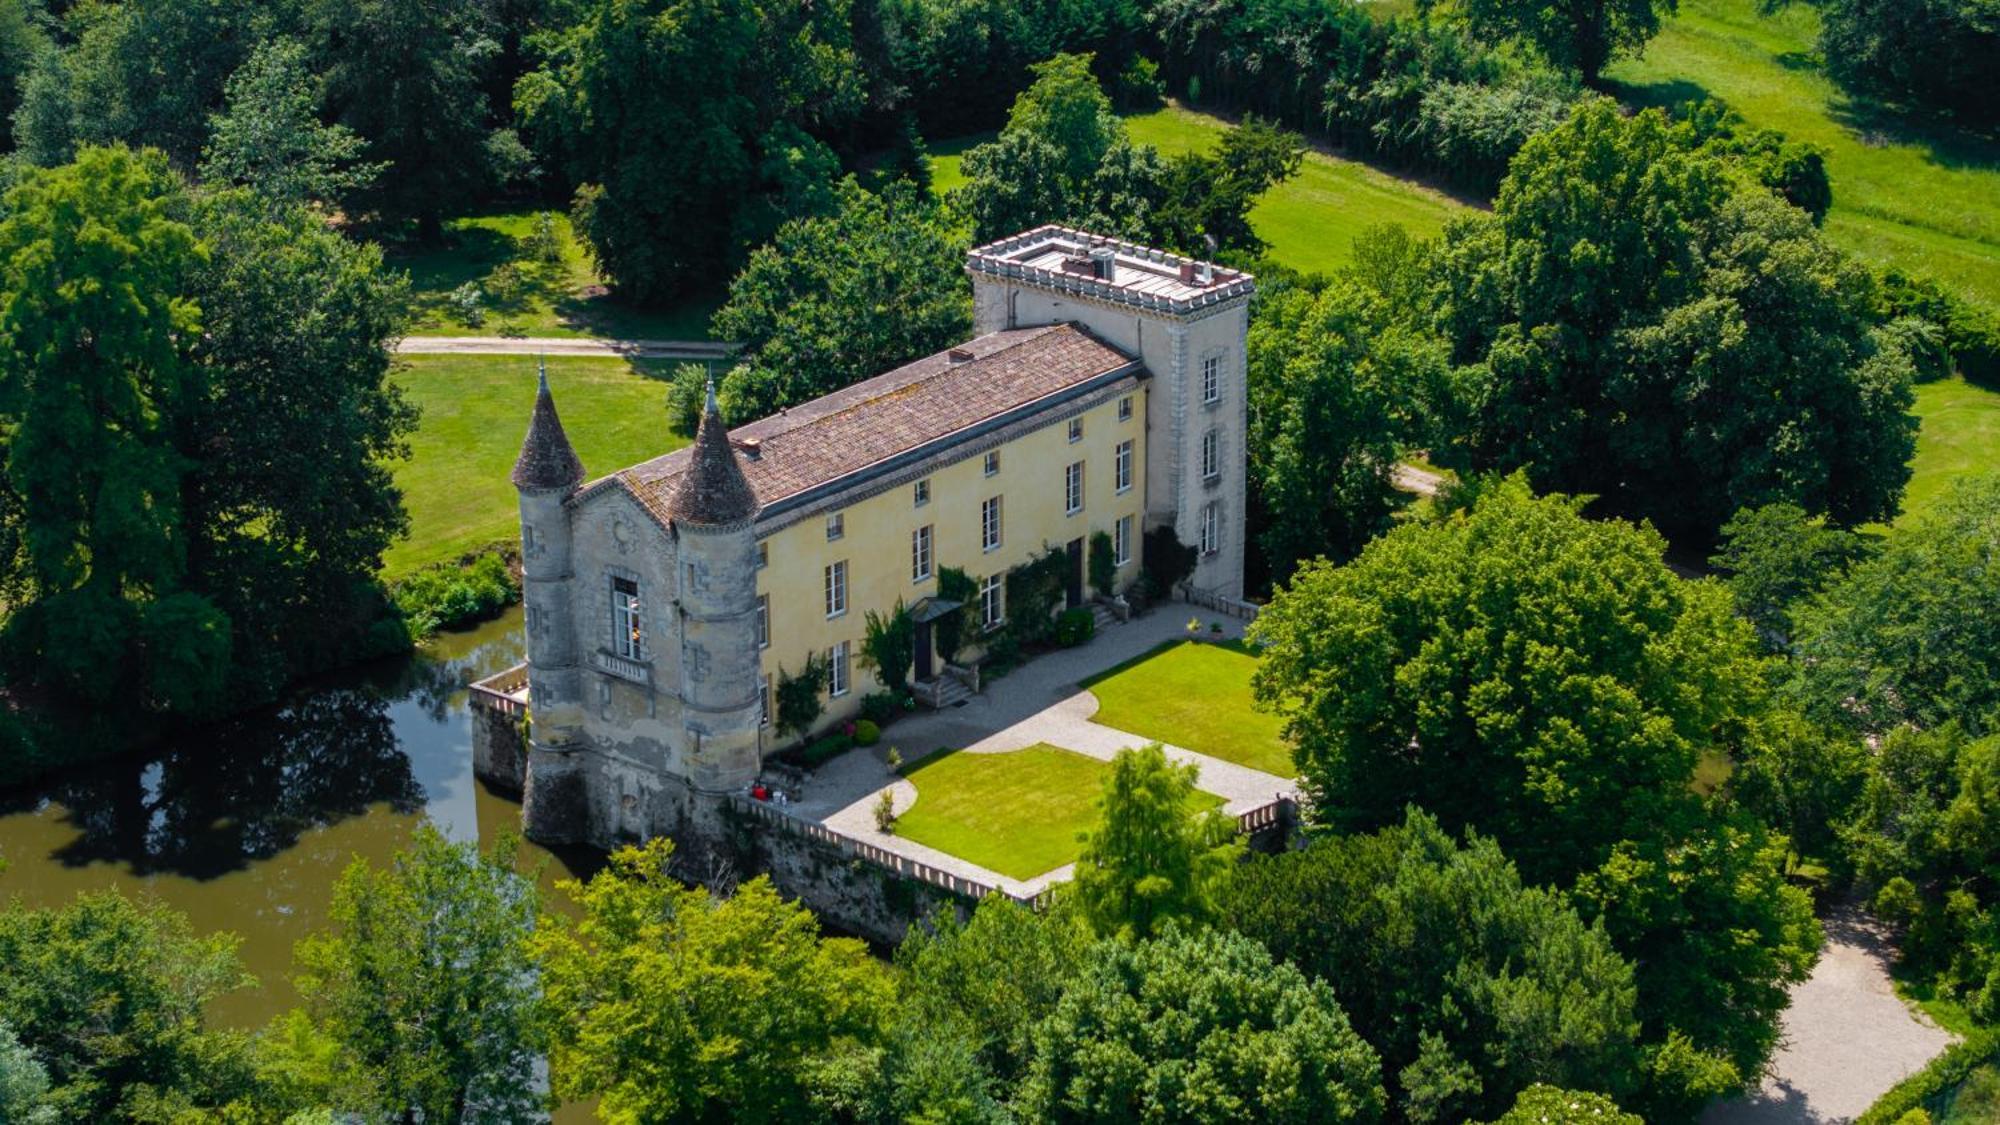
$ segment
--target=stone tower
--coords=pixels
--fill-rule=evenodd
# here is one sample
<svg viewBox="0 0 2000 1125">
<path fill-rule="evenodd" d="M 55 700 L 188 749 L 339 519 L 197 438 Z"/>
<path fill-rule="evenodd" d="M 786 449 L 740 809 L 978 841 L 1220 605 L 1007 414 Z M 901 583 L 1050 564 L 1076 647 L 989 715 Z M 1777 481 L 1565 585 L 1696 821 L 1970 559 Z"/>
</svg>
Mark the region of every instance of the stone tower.
<svg viewBox="0 0 2000 1125">
<path fill-rule="evenodd" d="M 583 675 L 571 613 L 572 533 L 567 501 L 584 479 L 584 469 L 565 434 L 552 398 L 543 362 L 529 427 L 511 477 L 519 496 L 522 533 L 523 597 L 531 685 L 528 760 L 523 798 L 525 834 L 542 841 L 569 842 L 584 839 L 588 828 L 582 821 L 585 806 L 578 754 L 583 747 Z"/>
<path fill-rule="evenodd" d="M 727 435 L 711 383 L 689 463 L 669 504 L 681 559 L 679 607 L 684 754 L 693 801 L 687 842 L 721 840 L 722 796 L 746 789 L 759 771 L 759 653 L 757 643 L 756 543 L 753 523 L 759 504 Z"/>
</svg>

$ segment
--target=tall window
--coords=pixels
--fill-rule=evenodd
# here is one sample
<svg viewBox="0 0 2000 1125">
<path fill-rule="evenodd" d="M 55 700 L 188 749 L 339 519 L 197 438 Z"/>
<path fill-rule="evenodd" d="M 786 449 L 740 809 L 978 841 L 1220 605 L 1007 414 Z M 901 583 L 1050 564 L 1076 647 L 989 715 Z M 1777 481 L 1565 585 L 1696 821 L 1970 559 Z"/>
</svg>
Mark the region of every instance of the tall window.
<svg viewBox="0 0 2000 1125">
<path fill-rule="evenodd" d="M 848 693 L 850 687 L 849 666 L 849 642 L 843 641 L 834 645 L 829 652 L 829 693 L 831 697 L 839 697 Z"/>
<path fill-rule="evenodd" d="M 1068 425 L 1068 442 L 1075 443 L 1082 440 L 1084 432 L 1083 421 L 1081 417 L 1071 419 Z"/>
<path fill-rule="evenodd" d="M 1201 371 L 1202 401 L 1206 404 L 1212 404 L 1220 401 L 1220 357 L 1211 356 L 1203 359 Z"/>
<path fill-rule="evenodd" d="M 831 618 L 844 614 L 847 609 L 847 592 L 848 564 L 846 559 L 825 567 L 825 595 L 826 617 Z"/>
<path fill-rule="evenodd" d="M 636 580 L 614 576 L 611 581 L 611 594 L 613 625 L 613 651 L 619 656 L 635 660 L 643 659 L 644 643 L 641 606 Z"/>
<path fill-rule="evenodd" d="M 929 524 L 914 530 L 912 537 L 912 582 L 924 582 L 932 576 L 933 554 L 933 527 Z"/>
<path fill-rule="evenodd" d="M 930 499 L 930 478 L 924 478 L 915 482 L 913 489 L 914 506 L 919 507 L 927 505 Z"/>
<path fill-rule="evenodd" d="M 1203 434 L 1201 450 L 1201 458 L 1202 474 L 1204 479 L 1212 479 L 1220 476 L 1219 431 L 1212 429 Z"/>
<path fill-rule="evenodd" d="M 1083 476 L 1084 467 L 1082 461 L 1070 464 L 1065 471 L 1065 510 L 1067 515 L 1073 515 L 1081 511 L 1084 505 Z"/>
<path fill-rule="evenodd" d="M 1133 441 L 1127 440 L 1118 444 L 1116 448 L 1114 467 L 1115 486 L 1117 493 L 1123 493 L 1131 489 L 1132 479 Z"/>
<path fill-rule="evenodd" d="M 755 565 L 757 569 L 762 569 L 769 565 L 769 546 L 767 541 L 761 541 L 757 544 Z"/>
<path fill-rule="evenodd" d="M 844 512 L 836 512 L 827 516 L 826 523 L 826 538 L 829 542 L 841 539 L 844 535 Z"/>
<path fill-rule="evenodd" d="M 1200 549 L 1203 554 L 1213 554 L 1219 550 L 1219 516 L 1217 503 L 1210 503 L 1203 507 L 1200 535 Z"/>
<path fill-rule="evenodd" d="M 1003 578 L 999 575 L 993 575 L 984 579 L 980 587 L 981 622 L 984 628 L 989 630 L 997 628 L 1003 623 L 1004 606 L 1003 601 Z"/>
<path fill-rule="evenodd" d="M 770 642 L 770 617 L 769 594 L 759 595 L 758 602 L 758 611 L 756 627 L 756 636 L 758 649 L 767 648 Z"/>
<path fill-rule="evenodd" d="M 985 500 L 982 504 L 981 517 L 981 533 L 982 549 L 986 551 L 997 550 L 1002 544 L 1002 518 L 1001 497 L 996 496 Z"/>
<path fill-rule="evenodd" d="M 1122 566 L 1128 564 L 1131 560 L 1133 517 L 1129 515 L 1118 518 L 1114 528 L 1114 560 L 1117 565 Z"/>
<path fill-rule="evenodd" d="M 1001 461 L 1001 456 L 998 449 L 985 453 L 983 472 L 986 477 L 996 476 L 1000 469 Z"/>
<path fill-rule="evenodd" d="M 1117 419 L 1121 422 L 1130 420 L 1133 414 L 1133 397 L 1128 395 L 1120 398 L 1118 402 L 1117 413 Z"/>
<path fill-rule="evenodd" d="M 760 676 L 759 683 L 759 723 L 760 727 L 769 725 L 771 720 L 771 682 L 769 676 Z"/>
</svg>

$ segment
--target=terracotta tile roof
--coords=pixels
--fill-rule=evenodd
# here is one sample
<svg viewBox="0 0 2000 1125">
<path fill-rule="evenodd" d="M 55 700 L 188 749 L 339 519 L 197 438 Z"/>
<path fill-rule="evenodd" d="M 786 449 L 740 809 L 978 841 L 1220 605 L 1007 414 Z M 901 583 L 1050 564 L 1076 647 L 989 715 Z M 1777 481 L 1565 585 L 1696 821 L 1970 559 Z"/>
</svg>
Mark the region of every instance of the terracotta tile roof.
<svg viewBox="0 0 2000 1125">
<path fill-rule="evenodd" d="M 824 485 L 1101 376 L 1133 367 L 1134 360 L 1075 325 L 1068 323 L 992 333 L 731 431 L 728 436 L 738 453 L 737 460 L 760 508 Z M 695 454 L 689 447 L 628 468 L 590 485 L 590 492 L 613 481 L 621 484 L 663 521 L 674 518 L 673 498 Z"/>
</svg>

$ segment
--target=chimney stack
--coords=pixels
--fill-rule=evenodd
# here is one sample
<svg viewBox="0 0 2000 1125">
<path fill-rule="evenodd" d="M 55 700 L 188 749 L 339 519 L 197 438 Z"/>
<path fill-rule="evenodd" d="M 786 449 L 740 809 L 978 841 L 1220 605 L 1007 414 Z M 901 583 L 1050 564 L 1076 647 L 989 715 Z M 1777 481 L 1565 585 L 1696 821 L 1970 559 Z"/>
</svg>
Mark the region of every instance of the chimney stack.
<svg viewBox="0 0 2000 1125">
<path fill-rule="evenodd" d="M 1115 281 L 1116 270 L 1115 251 L 1112 247 L 1104 245 L 1091 247 L 1090 257 L 1095 268 L 1094 273 L 1098 279 L 1108 282 Z"/>
</svg>

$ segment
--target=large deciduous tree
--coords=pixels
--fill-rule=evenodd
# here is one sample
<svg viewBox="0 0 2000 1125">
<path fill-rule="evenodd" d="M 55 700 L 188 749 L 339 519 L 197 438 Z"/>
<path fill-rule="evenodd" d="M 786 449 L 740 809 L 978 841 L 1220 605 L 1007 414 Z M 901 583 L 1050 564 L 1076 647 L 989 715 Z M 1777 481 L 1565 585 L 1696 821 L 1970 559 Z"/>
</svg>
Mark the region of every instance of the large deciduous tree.
<svg viewBox="0 0 2000 1125">
<path fill-rule="evenodd" d="M 1517 36 L 1527 41 L 1555 66 L 1579 72 L 1586 82 L 1596 82 L 1605 66 L 1617 56 L 1639 54 L 1660 28 L 1662 19 L 1677 12 L 1677 0 L 1463 0 L 1464 9 L 1474 30 L 1499 36 Z"/>
<path fill-rule="evenodd" d="M 1076 865 L 1075 893 L 1083 915 L 1099 934 L 1143 939 L 1172 921 L 1201 924 L 1214 916 L 1216 892 L 1241 846 L 1233 841 L 1233 825 L 1213 812 L 1190 812 L 1198 766 L 1170 763 L 1159 743 L 1118 751 L 1105 781 L 1098 824 L 1088 833 Z"/>
<path fill-rule="evenodd" d="M 1473 827 L 1496 838 L 1530 883 L 1579 888 L 1586 918 L 1602 917 L 1620 951 L 1639 965 L 1640 1007 L 1653 1108 L 1684 1107 L 1755 1075 L 1769 1056 L 1787 986 L 1805 977 L 1819 943 L 1808 900 L 1782 880 L 1782 841 L 1725 808 L 1709 810 L 1691 786 L 1698 759 L 1732 751 L 1766 707 L 1766 664 L 1720 586 L 1679 580 L 1663 563 L 1664 542 L 1648 529 L 1584 519 L 1571 498 L 1537 498 L 1518 477 L 1485 487 L 1470 508 L 1387 533 L 1344 568 L 1310 563 L 1273 600 L 1252 630 L 1266 652 L 1256 683 L 1260 698 L 1283 709 L 1320 821 L 1335 828 L 1367 830 L 1395 823 L 1411 802 L 1432 811 L 1449 830 Z"/>
<path fill-rule="evenodd" d="M 1033 1034 L 1033 1058 L 1014 1105 L 1025 1120 L 1061 1122 L 1145 1121 L 1189 1123 L 1252 1119 L 1271 1122 L 1371 1122 L 1380 1119 L 1384 1099 L 1377 1055 L 1352 1028 L 1327 983 L 1310 979 L 1291 965 L 1274 964 L 1264 948 L 1238 934 L 1172 929 L 1157 938 L 1131 943 L 1101 941 L 1089 951 L 1061 999 Z"/>
<path fill-rule="evenodd" d="M 791 1119 L 804 1112 L 822 1072 L 860 1044 L 873 1043 L 887 1017 L 894 984 L 858 940 L 821 938 L 816 920 L 803 906 L 783 901 L 765 878 L 754 879 L 723 900 L 683 885 L 667 873 L 672 843 L 662 839 L 613 854 L 610 868 L 583 884 L 567 885 L 583 912 L 579 922 L 542 927 L 533 943 L 554 1028 L 549 1053 L 554 1092 L 568 1098 L 597 1097 L 603 1113 L 616 1120 Z"/>
<path fill-rule="evenodd" d="M 297 984 L 306 1004 L 291 1020 L 291 1041 L 314 1045 L 304 1058 L 330 1058 L 323 1070 L 330 1104 L 373 1118 L 448 1122 L 535 1122 L 546 1117 L 534 1072 L 537 1059 L 536 987 L 524 946 L 534 929 L 539 899 L 534 884 L 514 871 L 511 843 L 483 856 L 474 844 L 453 844 L 424 824 L 385 869 L 356 858 L 334 886 L 330 929 L 299 942 Z"/>
<path fill-rule="evenodd" d="M 359 161 L 366 143 L 346 126 L 321 124 L 303 45 L 277 39 L 258 47 L 227 83 L 225 109 L 211 118 L 211 136 L 203 156 L 201 175 L 208 183 L 245 185 L 275 206 L 336 203 L 351 192 L 367 187 L 385 168 Z"/>
<path fill-rule="evenodd" d="M 1375 834 L 1324 838 L 1303 850 L 1254 860 L 1237 869 L 1222 899 L 1225 920 L 1307 974 L 1328 981 L 1361 1035 L 1381 1052 L 1394 1103 L 1407 1121 L 1456 1122 L 1503 1113 L 1517 1094 L 1542 1081 L 1627 1094 L 1639 1085 L 1633 967 L 1615 952 L 1601 925 L 1586 925 L 1560 892 L 1528 887 L 1493 840 L 1475 836 L 1458 845 L 1423 812 L 1412 809 L 1402 824 Z"/>
<path fill-rule="evenodd" d="M 1893 103 L 1911 103 L 1917 108 L 1957 115 L 1974 128 L 2000 121 L 2000 71 L 1992 63 L 2000 54 L 2000 15 L 1987 0 L 1813 0 L 1821 16 L 1820 51 L 1832 76 L 1851 90 Z"/>
<path fill-rule="evenodd" d="M 839 127 L 858 111 L 861 89 L 851 48 L 849 4 L 787 0 L 757 5 L 741 0 L 590 0 L 577 23 L 551 43 L 544 67 L 522 78 L 515 97 L 536 145 L 580 184 L 576 220 L 603 274 L 634 300 L 653 301 L 707 286 L 784 218 L 827 208 L 838 162 L 813 131 Z"/>
<path fill-rule="evenodd" d="M 865 379 L 963 340 L 972 328 L 971 297 L 962 271 L 964 243 L 948 210 L 906 185 L 891 185 L 878 196 L 849 179 L 840 184 L 832 213 L 791 220 L 779 228 L 770 243 L 756 250 L 731 284 L 729 299 L 712 321 L 714 335 L 742 344 L 742 364 L 724 380 L 720 394 L 726 415 L 740 420 L 759 417 Z M 676 412 L 686 425 L 699 413 L 698 387 L 677 383 Z"/>
<path fill-rule="evenodd" d="M 1898 506 L 1915 437 L 1910 359 L 1894 341 L 1874 331 L 1870 273 L 1826 242 L 1807 214 L 1734 179 L 1719 160 L 1700 154 L 1655 110 L 1627 119 L 1609 102 L 1592 102 L 1527 144 L 1502 187 L 1492 218 L 1464 221 L 1448 230 L 1439 252 L 1432 314 L 1468 372 L 1468 428 L 1460 444 L 1439 451 L 1477 469 L 1528 467 L 1538 488 L 1601 496 L 1611 512 L 1650 519 L 1670 535 L 1703 544 L 1739 508 L 1788 501 L 1839 526 L 1892 517 Z"/>
</svg>

